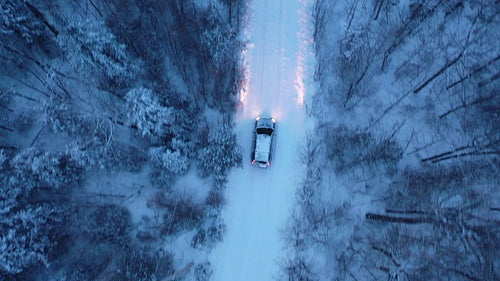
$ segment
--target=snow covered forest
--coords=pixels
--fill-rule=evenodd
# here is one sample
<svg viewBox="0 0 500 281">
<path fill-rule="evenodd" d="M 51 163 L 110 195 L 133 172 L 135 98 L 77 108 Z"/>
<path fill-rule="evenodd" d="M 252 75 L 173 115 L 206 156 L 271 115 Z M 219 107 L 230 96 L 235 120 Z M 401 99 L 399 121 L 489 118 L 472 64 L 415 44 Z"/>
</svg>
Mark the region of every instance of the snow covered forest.
<svg viewBox="0 0 500 281">
<path fill-rule="evenodd" d="M 316 0 L 308 13 L 296 9 L 309 1 L 247 0 L 0 0 L 0 281 L 171 280 L 214 281 L 217 270 L 238 257 L 239 238 L 248 240 L 241 252 L 250 254 L 242 259 L 247 271 L 232 267 L 222 273 L 278 269 L 279 274 L 268 279 L 292 281 L 361 280 L 448 280 L 459 281 L 500 280 L 500 0 Z M 276 148 L 279 159 L 267 170 L 250 170 L 245 139 L 261 106 L 276 106 L 279 142 L 290 144 Z M 274 241 L 274 226 L 285 244 L 281 257 L 265 256 L 282 245 L 255 245 L 262 241 Z M 315 58 L 315 69 L 308 69 L 304 53 L 311 42 Z M 305 123 L 291 101 L 298 97 L 308 116 Z M 232 197 L 235 216 L 223 212 L 227 193 Z M 304 33 L 308 28 L 284 28 L 296 24 L 306 25 L 311 18 L 311 41 Z M 233 241 L 223 241 L 229 226 L 242 228 L 232 232 Z M 277 264 L 255 269 L 261 260 L 275 260 Z M 276 219 L 287 216 L 288 201 L 295 203 L 282 226 Z M 314 70 L 314 88 L 303 72 Z M 251 3 L 259 10 L 280 11 L 267 14 L 248 10 Z M 291 128 L 308 128 L 306 138 Z M 304 175 L 290 167 L 304 165 Z M 254 183 L 263 185 L 243 194 Z M 294 144 L 302 144 L 297 157 Z M 254 15 L 254 27 L 247 22 Z M 257 86 L 261 93 L 249 92 Z"/>
<path fill-rule="evenodd" d="M 343 1 L 317 0 L 314 9 L 314 46 L 317 61 L 314 75 L 319 87 L 308 109 L 316 124 L 303 149 L 302 160 L 307 166 L 307 172 L 296 196 L 296 205 L 282 235 L 289 248 L 281 267 L 284 280 L 500 280 L 500 46 L 500 6 L 498 1 L 387 0 Z"/>
<path fill-rule="evenodd" d="M 244 25 L 245 4 L 243 0 L 175 0 L 169 1 L 135 0 L 116 1 L 94 0 L 78 1 L 0 0 L 0 216 L 0 280 L 172 280 L 182 273 L 182 269 L 207 248 L 221 239 L 225 226 L 218 218 L 223 199 L 222 192 L 228 170 L 241 164 L 241 156 L 231 124 L 237 103 L 237 92 L 241 83 L 239 60 L 243 44 L 238 36 Z M 190 272 L 192 280 L 208 280 L 210 273 L 208 264 L 198 260 Z"/>
</svg>

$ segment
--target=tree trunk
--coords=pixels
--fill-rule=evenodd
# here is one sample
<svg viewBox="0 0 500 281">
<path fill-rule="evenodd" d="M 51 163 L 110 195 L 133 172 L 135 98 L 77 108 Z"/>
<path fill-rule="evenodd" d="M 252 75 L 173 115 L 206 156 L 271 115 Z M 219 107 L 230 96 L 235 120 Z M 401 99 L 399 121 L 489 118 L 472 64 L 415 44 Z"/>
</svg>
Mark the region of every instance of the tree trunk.
<svg viewBox="0 0 500 281">
<path fill-rule="evenodd" d="M 491 96 L 483 98 L 484 97 L 480 97 L 468 104 L 464 104 L 449 110 L 445 113 L 440 115 L 439 118 L 441 119 L 454 112 L 463 108 L 464 108 L 484 102 L 490 100 L 496 96 L 493 93 Z"/>
<path fill-rule="evenodd" d="M 461 83 L 469 78 L 475 74 L 483 70 L 495 62 L 500 59 L 500 55 L 498 55 L 487 63 L 477 68 L 471 72 L 469 73 L 464 77 L 446 87 L 446 90 L 448 90 L 453 87 Z"/>
<path fill-rule="evenodd" d="M 488 79 L 486 80 L 480 81 L 477 86 L 481 88 L 494 81 L 500 79 L 500 71 L 498 72 Z"/>
</svg>

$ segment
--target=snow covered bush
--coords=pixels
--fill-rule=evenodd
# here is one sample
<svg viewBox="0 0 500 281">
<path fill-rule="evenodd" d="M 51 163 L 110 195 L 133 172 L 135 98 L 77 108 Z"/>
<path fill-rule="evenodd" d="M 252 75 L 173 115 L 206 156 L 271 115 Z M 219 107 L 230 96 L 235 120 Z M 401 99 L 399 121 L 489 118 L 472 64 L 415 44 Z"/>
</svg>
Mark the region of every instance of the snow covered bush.
<svg viewBox="0 0 500 281">
<path fill-rule="evenodd" d="M 173 180 L 173 176 L 170 172 L 163 169 L 159 169 L 159 171 L 156 171 L 151 174 L 151 181 L 152 185 L 156 187 L 161 189 L 170 190 L 174 182 Z"/>
<path fill-rule="evenodd" d="M 223 191 L 215 187 L 210 190 L 210 191 L 208 196 L 206 200 L 207 210 L 206 212 L 207 216 L 212 217 L 216 217 L 219 215 L 222 208 L 225 202 Z"/>
<path fill-rule="evenodd" d="M 164 280 L 174 272 L 173 263 L 173 258 L 172 254 L 161 251 L 153 251 L 147 248 L 141 249 L 132 248 L 131 251 L 126 251 L 118 263 L 116 273 L 108 280 L 113 281 L 159 281 Z"/>
<path fill-rule="evenodd" d="M 203 248 L 206 244 L 207 239 L 206 234 L 206 232 L 204 228 L 200 228 L 197 233 L 193 236 L 191 243 L 191 247 L 196 248 Z"/>
<path fill-rule="evenodd" d="M 198 227 L 204 215 L 203 205 L 194 201 L 190 195 L 185 194 L 169 193 L 164 191 L 158 193 L 148 202 L 148 206 L 157 210 L 159 213 L 163 221 L 158 226 L 161 233 L 169 235 L 174 234 L 185 229 L 189 230 Z"/>
<path fill-rule="evenodd" d="M 36 268 L 40 266 L 48 266 L 51 258 L 55 253 L 56 246 L 65 232 L 65 204 L 58 200 L 64 196 L 54 194 L 55 189 L 63 194 L 80 182 L 80 170 L 68 162 L 68 158 L 61 154 L 53 154 L 41 151 L 35 148 L 26 148 L 15 153 L 2 154 L 4 159 L 0 162 L 4 162 L 0 167 L 0 276 L 7 276 L 19 274 L 29 268 Z"/>
<path fill-rule="evenodd" d="M 196 280 L 197 281 L 209 281 L 213 273 L 213 271 L 211 267 L 211 263 L 207 261 L 207 262 L 202 263 L 195 266 L 194 272 Z"/>
<path fill-rule="evenodd" d="M 91 241 L 96 241 L 101 242 L 105 241 L 112 244 L 121 245 L 127 245 L 130 240 L 130 232 L 132 228 L 132 224 L 129 211 L 124 207 L 117 205 L 105 205 L 96 208 L 82 220 L 82 233 L 88 236 Z"/>
<path fill-rule="evenodd" d="M 218 217 L 214 222 L 207 230 L 207 235 L 209 239 L 213 242 L 218 242 L 222 241 L 226 230 L 226 226 L 222 218 Z"/>
</svg>

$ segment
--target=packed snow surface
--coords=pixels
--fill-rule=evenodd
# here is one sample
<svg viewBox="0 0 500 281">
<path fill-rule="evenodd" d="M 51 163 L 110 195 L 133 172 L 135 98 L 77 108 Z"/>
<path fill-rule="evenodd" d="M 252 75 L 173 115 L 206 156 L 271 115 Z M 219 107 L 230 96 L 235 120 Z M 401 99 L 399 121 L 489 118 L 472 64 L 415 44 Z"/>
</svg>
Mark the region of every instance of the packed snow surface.
<svg viewBox="0 0 500 281">
<path fill-rule="evenodd" d="M 302 178 L 302 165 L 299 155 L 299 148 L 305 136 L 306 124 L 304 98 L 311 90 L 308 84 L 311 55 L 308 51 L 311 35 L 307 26 L 310 7 L 308 1 L 276 0 L 250 0 L 249 15 L 250 19 L 246 31 L 249 43 L 248 48 L 243 55 L 246 67 L 246 87 L 240 92 L 242 105 L 236 118 L 238 139 L 243 149 L 243 168 L 234 170 L 229 176 L 226 194 L 226 204 L 222 216 L 228 229 L 223 241 L 215 248 L 210 257 L 214 272 L 211 280 L 221 281 L 272 280 L 277 277 L 280 261 L 283 256 L 283 244 L 280 234 L 293 203 L 295 192 Z M 272 116 L 276 121 L 277 144 L 273 162 L 268 170 L 250 166 L 250 154 L 253 128 L 256 117 L 261 115 Z"/>
</svg>

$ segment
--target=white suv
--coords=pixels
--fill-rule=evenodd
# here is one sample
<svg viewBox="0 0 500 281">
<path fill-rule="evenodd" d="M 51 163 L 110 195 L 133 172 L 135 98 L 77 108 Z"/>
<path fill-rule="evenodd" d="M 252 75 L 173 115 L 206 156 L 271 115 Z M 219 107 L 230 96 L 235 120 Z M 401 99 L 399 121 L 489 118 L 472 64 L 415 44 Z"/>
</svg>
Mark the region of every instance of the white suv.
<svg viewBox="0 0 500 281">
<path fill-rule="evenodd" d="M 276 123 L 274 118 L 268 117 L 257 117 L 255 123 L 253 134 L 253 140 L 251 154 L 251 164 L 262 168 L 266 168 L 271 165 L 272 154 L 274 149 L 275 142 L 276 136 L 275 131 Z"/>
</svg>

